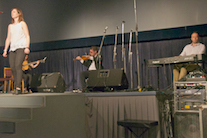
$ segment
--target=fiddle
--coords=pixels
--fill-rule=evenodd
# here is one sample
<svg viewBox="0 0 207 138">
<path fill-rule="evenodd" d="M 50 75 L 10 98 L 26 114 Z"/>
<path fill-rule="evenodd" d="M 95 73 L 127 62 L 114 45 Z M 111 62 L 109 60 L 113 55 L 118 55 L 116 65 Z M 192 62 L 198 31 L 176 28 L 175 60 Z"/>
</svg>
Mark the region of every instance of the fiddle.
<svg viewBox="0 0 207 138">
<path fill-rule="evenodd" d="M 90 59 L 91 55 L 83 55 L 82 54 L 81 59 L 85 61 L 86 60 Z M 74 57 L 73 61 L 79 60 L 75 58 Z"/>
</svg>

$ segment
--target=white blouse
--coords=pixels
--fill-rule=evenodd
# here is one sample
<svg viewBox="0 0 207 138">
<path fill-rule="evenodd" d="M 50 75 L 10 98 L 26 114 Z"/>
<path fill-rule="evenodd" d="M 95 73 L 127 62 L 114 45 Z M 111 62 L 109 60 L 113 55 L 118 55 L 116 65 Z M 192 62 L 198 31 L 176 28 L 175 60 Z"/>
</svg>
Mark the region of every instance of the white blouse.
<svg viewBox="0 0 207 138">
<path fill-rule="evenodd" d="M 11 40 L 10 43 L 11 41 L 10 46 L 10 51 L 14 51 L 21 48 L 26 48 L 26 37 L 22 28 L 21 25 L 22 22 L 19 23 L 14 25 L 15 24 L 11 24 L 10 31 Z"/>
</svg>

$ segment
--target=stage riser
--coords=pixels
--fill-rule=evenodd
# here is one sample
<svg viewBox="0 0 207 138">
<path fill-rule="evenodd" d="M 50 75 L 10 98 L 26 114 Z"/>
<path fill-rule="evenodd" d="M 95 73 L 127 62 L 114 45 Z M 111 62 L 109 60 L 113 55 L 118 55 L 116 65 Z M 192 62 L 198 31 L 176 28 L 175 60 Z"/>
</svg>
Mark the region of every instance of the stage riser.
<svg viewBox="0 0 207 138">
<path fill-rule="evenodd" d="M 15 132 L 15 123 L 13 122 L 0 122 L 0 133 L 10 134 L 14 134 Z"/>
<path fill-rule="evenodd" d="M 33 109 L 25 108 L 0 108 L 0 121 L 8 121 L 13 122 L 20 121 L 31 120 L 32 118 L 32 112 L 31 110 Z"/>
<path fill-rule="evenodd" d="M 21 95 L 3 94 L 0 95 L 0 99 L 6 99 L 5 103 L 0 103 L 0 137 L 3 138 L 38 138 L 58 138 L 56 137 L 66 138 L 70 137 L 75 138 L 85 138 L 86 136 L 85 121 L 86 123 L 85 116 L 85 96 L 82 94 L 64 93 L 58 94 L 60 93 L 35 93 L 33 94 L 23 94 Z"/>
<path fill-rule="evenodd" d="M 85 94 L 88 98 L 86 102 L 88 106 L 86 107 L 88 122 L 89 123 L 88 128 L 92 135 L 92 137 L 105 138 L 105 137 L 112 138 L 125 138 L 125 131 L 124 127 L 120 126 L 117 125 L 117 121 L 120 120 L 128 119 L 145 120 L 154 120 L 159 122 L 159 115 L 157 99 L 155 95 L 157 93 L 153 94 L 149 92 L 121 92 L 119 93 L 95 93 L 97 94 L 90 93 L 92 94 L 88 93 Z M 160 126 L 158 125 L 149 130 L 143 137 L 152 138 L 160 138 Z M 134 138 L 135 138 L 133 134 L 128 131 L 128 136 Z M 139 135 L 144 130 L 138 129 L 137 130 Z M 150 93 L 150 95 L 146 95 L 149 94 Z"/>
</svg>

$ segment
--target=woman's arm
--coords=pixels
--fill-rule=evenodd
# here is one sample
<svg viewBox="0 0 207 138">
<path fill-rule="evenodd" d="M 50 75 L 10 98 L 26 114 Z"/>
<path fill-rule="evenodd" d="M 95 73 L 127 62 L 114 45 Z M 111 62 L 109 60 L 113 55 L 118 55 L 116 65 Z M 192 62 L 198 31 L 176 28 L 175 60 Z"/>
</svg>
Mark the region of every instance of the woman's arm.
<svg viewBox="0 0 207 138">
<path fill-rule="evenodd" d="M 10 44 L 10 40 L 11 42 L 10 37 L 11 39 L 10 32 L 10 25 L 8 25 L 7 37 L 5 41 L 5 45 L 3 53 L 3 57 L 7 57 L 7 51 Z"/>
<path fill-rule="evenodd" d="M 27 47 L 24 52 L 27 54 L 31 53 L 30 52 L 29 48 L 30 46 L 30 37 L 28 27 L 26 23 L 27 22 L 22 21 L 21 25 L 25 35 L 26 39 L 26 47 Z"/>
</svg>

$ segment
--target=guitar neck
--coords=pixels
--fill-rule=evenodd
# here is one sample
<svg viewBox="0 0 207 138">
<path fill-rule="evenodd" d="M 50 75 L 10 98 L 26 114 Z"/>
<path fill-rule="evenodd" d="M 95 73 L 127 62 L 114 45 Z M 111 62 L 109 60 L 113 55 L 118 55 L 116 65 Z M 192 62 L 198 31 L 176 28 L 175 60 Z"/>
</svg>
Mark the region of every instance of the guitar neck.
<svg viewBox="0 0 207 138">
<path fill-rule="evenodd" d="M 40 63 L 44 63 L 47 58 L 48 57 L 43 58 L 45 59 L 39 60 L 33 62 L 27 63 L 29 64 L 22 65 L 22 68 L 26 66 L 27 66 L 37 63 L 39 61 Z"/>
<path fill-rule="evenodd" d="M 29 65 L 37 63 L 39 61 L 42 62 L 42 60 L 37 60 L 37 61 L 31 62 L 22 66 L 22 67 L 29 66 Z"/>
</svg>

